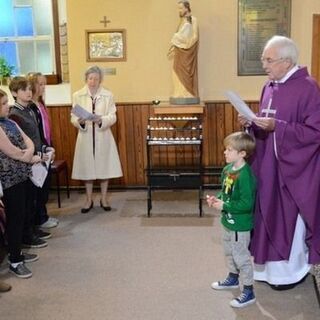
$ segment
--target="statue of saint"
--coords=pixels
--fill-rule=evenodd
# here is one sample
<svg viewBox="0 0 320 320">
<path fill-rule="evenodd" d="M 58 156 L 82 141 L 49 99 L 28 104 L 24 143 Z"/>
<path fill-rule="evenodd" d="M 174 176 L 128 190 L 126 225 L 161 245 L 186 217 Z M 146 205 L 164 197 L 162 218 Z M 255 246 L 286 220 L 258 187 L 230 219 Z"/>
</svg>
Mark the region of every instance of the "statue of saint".
<svg viewBox="0 0 320 320">
<path fill-rule="evenodd" d="M 200 101 L 198 93 L 198 87 L 197 60 L 199 39 L 197 19 L 191 15 L 191 10 L 189 1 L 179 1 L 178 5 L 180 20 L 177 31 L 173 36 L 171 40 L 171 46 L 168 53 L 168 57 L 173 59 L 173 69 L 172 73 L 173 83 L 173 93 L 170 99 L 170 104 L 198 104 Z"/>
</svg>

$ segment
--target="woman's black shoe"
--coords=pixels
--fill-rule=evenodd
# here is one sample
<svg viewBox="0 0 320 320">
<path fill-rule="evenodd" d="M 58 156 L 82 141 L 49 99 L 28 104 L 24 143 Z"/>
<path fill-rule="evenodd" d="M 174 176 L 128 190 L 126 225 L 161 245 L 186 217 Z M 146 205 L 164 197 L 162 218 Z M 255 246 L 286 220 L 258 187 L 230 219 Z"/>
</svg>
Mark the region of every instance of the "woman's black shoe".
<svg viewBox="0 0 320 320">
<path fill-rule="evenodd" d="M 101 199 L 100 201 L 100 206 L 106 211 L 111 211 L 111 207 L 109 205 L 107 206 L 103 206 L 102 201 Z"/>
<path fill-rule="evenodd" d="M 88 208 L 83 208 L 81 209 L 81 213 L 83 213 L 84 214 L 89 212 L 93 207 L 93 202 L 92 200 L 90 207 Z"/>
</svg>

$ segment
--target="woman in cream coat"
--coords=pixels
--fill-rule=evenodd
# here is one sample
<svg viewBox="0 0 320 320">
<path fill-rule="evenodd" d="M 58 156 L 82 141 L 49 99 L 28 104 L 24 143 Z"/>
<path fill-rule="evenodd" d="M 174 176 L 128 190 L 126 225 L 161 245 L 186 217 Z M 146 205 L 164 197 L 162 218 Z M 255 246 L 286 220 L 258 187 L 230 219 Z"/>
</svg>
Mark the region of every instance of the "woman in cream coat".
<svg viewBox="0 0 320 320">
<path fill-rule="evenodd" d="M 116 145 L 111 131 L 111 127 L 116 121 L 116 109 L 112 93 L 101 86 L 103 78 L 103 73 L 99 67 L 93 66 L 88 69 L 85 74 L 86 85 L 80 90 L 74 93 L 73 98 L 73 107 L 78 105 L 97 116 L 92 120 L 84 120 L 71 113 L 71 122 L 78 129 L 78 133 L 75 150 L 72 174 L 72 179 L 84 180 L 87 198 L 84 206 L 81 210 L 82 214 L 90 211 L 93 206 L 92 192 L 94 180 L 100 180 L 101 194 L 100 206 L 106 211 L 110 211 L 111 208 L 107 201 L 108 179 L 122 176 L 121 165 Z"/>
</svg>

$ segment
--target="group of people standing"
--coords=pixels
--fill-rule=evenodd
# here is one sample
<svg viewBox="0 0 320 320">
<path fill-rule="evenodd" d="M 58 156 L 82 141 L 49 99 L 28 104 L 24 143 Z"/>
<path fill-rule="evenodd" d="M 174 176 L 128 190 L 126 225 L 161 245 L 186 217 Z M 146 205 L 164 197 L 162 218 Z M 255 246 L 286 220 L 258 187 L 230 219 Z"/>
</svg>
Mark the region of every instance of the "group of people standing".
<svg viewBox="0 0 320 320">
<path fill-rule="evenodd" d="M 298 48 L 292 40 L 283 36 L 274 36 L 267 42 L 261 57 L 262 65 L 269 79 L 262 91 L 259 111 L 256 117 L 250 121 L 240 114 L 239 121 L 246 131 L 231 134 L 224 141 L 227 166 L 222 171 L 222 190 L 218 197 L 207 196 L 208 205 L 222 211 L 223 241 L 224 251 L 227 258 L 229 273 L 224 280 L 211 283 L 214 290 L 238 288 L 242 281 L 243 287 L 241 294 L 230 302 L 231 307 L 242 308 L 255 302 L 254 280 L 269 283 L 274 290 L 283 290 L 292 288 L 304 279 L 313 264 L 320 264 L 320 89 L 316 82 L 308 73 L 307 68 L 298 66 Z M 7 235 L 10 271 L 19 277 L 26 278 L 33 274 L 24 264 L 38 259 L 37 255 L 21 251 L 22 245 L 29 247 L 41 247 L 46 245 L 44 238 L 51 236 L 41 229 L 57 226 L 58 221 L 48 217 L 46 206 L 50 174 L 42 188 L 35 187 L 29 179 L 32 163 L 47 161 L 47 151 L 53 152 L 49 119 L 42 97 L 45 81 L 40 73 L 27 78 L 15 77 L 9 85 L 16 104 L 9 111 L 7 95 L 0 89 L 0 179 L 3 191 L 2 199 L 7 215 Z M 71 113 L 71 122 L 78 130 L 72 173 L 72 178 L 84 181 L 87 196 L 80 212 L 87 213 L 93 208 L 93 183 L 99 179 L 101 191 L 100 206 L 106 211 L 112 210 L 107 198 L 108 179 L 122 176 L 121 164 L 111 128 L 116 121 L 116 109 L 112 92 L 102 87 L 103 74 L 99 66 L 89 67 L 85 74 L 85 86 L 73 94 L 73 107 L 78 105 L 94 115 L 90 120 Z M 196 22 L 186 1 L 179 1 L 180 16 L 184 21 L 172 41 L 176 55 L 184 34 L 197 35 L 189 25 Z M 189 46 L 181 46 L 183 50 L 198 50 L 195 36 Z M 183 74 L 182 69 L 175 68 L 175 82 L 180 84 Z M 185 96 L 197 97 L 197 90 Z"/>
<path fill-rule="evenodd" d="M 14 105 L 9 108 L 7 94 L 0 89 L 0 157 L 1 205 L 0 218 L 1 244 L 1 263 L 4 257 L 4 245 L 6 244 L 8 253 L 9 271 L 21 278 L 30 278 L 33 274 L 26 264 L 38 260 L 38 255 L 21 249 L 26 248 L 41 248 L 47 246 L 47 240 L 52 235 L 46 230 L 58 226 L 58 220 L 48 216 L 46 205 L 48 200 L 50 181 L 50 164 L 54 161 L 55 151 L 52 146 L 51 127 L 48 113 L 43 98 L 46 81 L 45 77 L 39 73 L 31 73 L 26 77 L 17 76 L 11 80 L 9 88 L 14 99 Z M 80 212 L 87 213 L 93 208 L 93 182 L 99 179 L 101 188 L 100 206 L 106 211 L 110 211 L 111 207 L 107 199 L 108 179 L 116 177 L 122 177 L 122 173 L 120 161 L 116 145 L 110 128 L 116 121 L 116 108 L 112 93 L 101 86 L 103 78 L 102 70 L 95 66 L 88 69 L 85 74 L 85 86 L 73 95 L 74 105 L 78 105 L 96 116 L 93 121 L 72 115 L 71 122 L 79 131 L 76 144 L 72 176 L 75 179 L 83 180 L 86 188 L 86 201 Z M 30 178 L 32 174 L 32 165 L 41 162 L 48 172 L 45 181 L 41 187 L 35 185 Z M 10 291 L 10 286 L 0 281 L 0 291 Z"/>
<path fill-rule="evenodd" d="M 48 198 L 50 179 L 50 168 L 45 163 L 54 160 L 54 149 L 51 142 L 51 131 L 49 117 L 43 99 L 45 84 L 45 77 L 39 73 L 31 73 L 26 77 L 15 77 L 11 80 L 9 88 L 14 98 L 14 105 L 9 108 L 7 93 L 0 89 L 0 163 L 1 201 L 6 218 L 5 231 L 5 237 L 1 233 L 1 243 L 2 251 L 5 240 L 7 244 L 9 271 L 20 278 L 30 278 L 33 274 L 26 264 L 38 260 L 38 255 L 21 249 L 36 248 L 42 248 L 47 246 L 47 241 L 52 235 L 45 230 L 58 226 L 58 220 L 48 216 L 46 205 Z M 31 182 L 32 170 L 31 166 L 36 163 L 42 163 L 48 171 L 45 183 L 40 187 Z M 9 290 L 11 286 L 4 286 Z"/>
<path fill-rule="evenodd" d="M 241 294 L 230 302 L 232 307 L 241 308 L 256 302 L 253 288 L 254 280 L 266 282 L 275 290 L 291 289 L 303 280 L 310 270 L 312 264 L 320 263 L 320 179 L 316 178 L 320 175 L 320 90 L 318 84 L 308 73 L 307 68 L 298 66 L 298 50 L 296 44 L 289 38 L 282 36 L 274 36 L 267 42 L 260 60 L 269 79 L 262 91 L 259 111 L 254 121 L 249 121 L 239 114 L 239 121 L 247 132 L 236 132 L 224 140 L 227 165 L 222 174 L 222 191 L 218 198 L 209 195 L 207 200 L 209 205 L 222 211 L 223 238 L 224 248 L 228 263 L 229 273 L 225 280 L 211 283 L 212 289 L 223 289 L 238 288 L 241 280 L 243 285 Z M 95 66 L 88 69 L 85 74 L 86 85 L 73 95 L 73 105 L 80 105 L 90 112 L 99 116 L 90 121 L 72 115 L 72 123 L 78 130 L 72 177 L 76 179 L 84 180 L 86 188 L 86 201 L 81 213 L 88 213 L 93 206 L 92 189 L 94 180 L 100 180 L 101 190 L 100 206 L 107 211 L 111 209 L 106 198 L 106 194 L 109 178 L 120 177 L 122 173 L 118 153 L 110 128 L 116 122 L 116 111 L 112 93 L 101 86 L 103 77 L 100 68 Z M 251 261 L 252 255 L 254 260 L 253 265 Z"/>
</svg>

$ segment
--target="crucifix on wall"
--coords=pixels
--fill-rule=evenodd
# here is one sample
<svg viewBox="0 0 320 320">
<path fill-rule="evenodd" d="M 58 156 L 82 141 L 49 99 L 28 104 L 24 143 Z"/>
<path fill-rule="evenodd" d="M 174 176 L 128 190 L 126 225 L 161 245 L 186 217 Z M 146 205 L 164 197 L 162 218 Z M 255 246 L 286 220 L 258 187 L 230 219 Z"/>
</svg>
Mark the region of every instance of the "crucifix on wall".
<svg viewBox="0 0 320 320">
<path fill-rule="evenodd" d="M 103 20 L 100 21 L 100 23 L 103 23 L 105 28 L 106 28 L 108 23 L 111 23 L 111 21 L 106 19 L 108 18 L 105 16 L 104 15 Z"/>
</svg>

